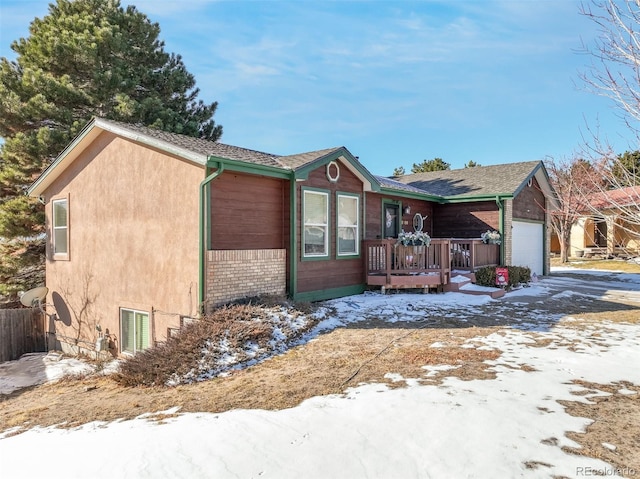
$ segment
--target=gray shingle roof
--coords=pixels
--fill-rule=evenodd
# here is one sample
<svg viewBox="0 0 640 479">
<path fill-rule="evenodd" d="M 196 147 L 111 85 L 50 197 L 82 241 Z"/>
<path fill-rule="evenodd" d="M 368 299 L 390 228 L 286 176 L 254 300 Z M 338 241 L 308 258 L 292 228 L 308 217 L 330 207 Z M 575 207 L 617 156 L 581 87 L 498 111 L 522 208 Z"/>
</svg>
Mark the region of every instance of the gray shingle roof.
<svg viewBox="0 0 640 479">
<path fill-rule="evenodd" d="M 375 177 L 382 187 L 395 189 L 397 190 L 422 194 L 426 193 L 424 191 L 411 185 L 402 183 L 396 179 L 376 175 Z"/>
<path fill-rule="evenodd" d="M 193 137 L 164 131 L 139 125 L 130 124 L 111 120 L 99 119 L 100 124 L 110 125 L 149 137 L 175 147 L 179 147 L 194 153 L 206 156 L 214 156 L 234 160 L 281 168 L 289 170 L 299 168 L 341 148 L 337 147 L 285 156 L 277 155 Z"/>
<path fill-rule="evenodd" d="M 100 118 L 99 123 L 104 124 L 111 125 L 137 133 L 171 145 L 179 147 L 201 155 L 222 157 L 222 158 L 269 166 L 283 167 L 276 159 L 278 155 L 253 150 L 234 146 L 212 141 L 164 131 L 139 125 L 124 123 L 111 120 L 107 120 Z"/>
<path fill-rule="evenodd" d="M 467 168 L 455 170 L 448 170 L 411 174 L 392 178 L 398 182 L 417 188 L 424 193 L 444 197 L 457 197 L 514 194 L 533 174 L 541 163 L 540 161 L 525 162 Z"/>
<path fill-rule="evenodd" d="M 440 197 L 459 197 L 514 194 L 530 178 L 540 163 L 539 161 L 516 163 L 412 174 L 390 178 L 375 176 L 381 186 L 399 191 L 424 194 Z M 99 123 L 112 126 L 145 136 L 159 142 L 163 142 L 172 147 L 177 147 L 205 157 L 212 156 L 290 170 L 296 170 L 338 150 L 343 147 L 336 147 L 290 155 L 282 156 L 168 132 L 143 126 L 102 119 L 98 119 Z"/>
<path fill-rule="evenodd" d="M 339 146 L 331 148 L 320 150 L 291 155 L 278 157 L 278 162 L 284 166 L 291 169 L 296 169 L 310 163 L 331 153 L 341 148 Z"/>
</svg>

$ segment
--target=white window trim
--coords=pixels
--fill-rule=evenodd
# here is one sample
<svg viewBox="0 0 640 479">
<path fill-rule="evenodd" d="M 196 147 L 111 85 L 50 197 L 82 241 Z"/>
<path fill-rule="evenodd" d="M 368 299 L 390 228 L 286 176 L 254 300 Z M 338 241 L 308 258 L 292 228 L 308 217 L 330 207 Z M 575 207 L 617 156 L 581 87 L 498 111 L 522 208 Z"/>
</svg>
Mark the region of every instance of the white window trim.
<svg viewBox="0 0 640 479">
<path fill-rule="evenodd" d="M 329 225 L 330 221 L 329 206 L 330 201 L 329 192 L 312 190 L 303 190 L 303 200 L 302 223 L 302 252 L 303 258 L 325 258 L 329 257 L 329 243 L 330 229 Z M 326 219 L 326 223 L 308 223 L 306 220 L 306 194 L 315 195 L 320 195 L 326 197 L 326 208 L 325 213 Z M 306 226 L 325 227 L 324 244 L 324 253 L 308 253 L 305 251 L 306 247 Z"/>
<path fill-rule="evenodd" d="M 133 336 L 134 352 L 123 349 L 124 342 L 123 340 L 124 336 L 123 332 L 122 313 L 125 311 L 134 313 L 134 319 L 136 314 L 141 314 L 146 315 L 148 323 L 148 339 L 149 343 L 146 348 L 141 349 L 140 352 L 151 347 L 151 318 L 149 312 L 135 309 L 131 308 L 121 307 L 119 311 L 120 347 L 122 353 L 128 355 L 135 355 L 140 351 L 136 349 L 135 324 L 135 318 L 134 321 L 134 331 L 133 329 L 134 338 Z"/>
<path fill-rule="evenodd" d="M 340 257 L 350 256 L 351 257 L 360 255 L 360 223 L 361 222 L 360 215 L 360 197 L 352 194 L 337 193 L 336 218 L 337 222 L 336 233 L 336 254 Z M 356 201 L 356 221 L 355 225 L 345 226 L 340 226 L 339 222 L 340 214 L 340 198 L 350 199 Z M 339 230 L 344 227 L 355 229 L 355 252 L 340 252 L 339 241 Z"/>
<path fill-rule="evenodd" d="M 68 198 L 61 198 L 52 200 L 51 220 L 52 230 L 52 234 L 51 241 L 53 257 L 56 259 L 67 258 L 69 254 L 69 199 Z M 56 226 L 56 204 L 60 203 L 66 203 L 66 226 Z M 66 251 L 56 251 L 56 231 L 59 231 L 64 229 L 66 238 Z"/>
</svg>

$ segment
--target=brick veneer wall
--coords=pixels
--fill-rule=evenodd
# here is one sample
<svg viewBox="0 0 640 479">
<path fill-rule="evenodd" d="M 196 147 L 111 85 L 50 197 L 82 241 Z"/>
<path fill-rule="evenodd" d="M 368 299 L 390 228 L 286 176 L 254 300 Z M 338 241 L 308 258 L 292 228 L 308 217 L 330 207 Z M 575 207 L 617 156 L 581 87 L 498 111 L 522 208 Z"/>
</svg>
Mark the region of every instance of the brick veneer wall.
<svg viewBox="0 0 640 479">
<path fill-rule="evenodd" d="M 217 250 L 207 251 L 206 272 L 206 303 L 208 308 L 242 298 L 266 294 L 272 294 L 281 295 L 286 293 L 286 249 L 265 249 L 263 250 Z"/>
<path fill-rule="evenodd" d="M 504 254 L 503 263 L 506 265 L 512 265 L 512 235 L 513 213 L 513 200 L 508 199 L 504 201 L 504 221 L 503 225 L 504 231 Z"/>
</svg>

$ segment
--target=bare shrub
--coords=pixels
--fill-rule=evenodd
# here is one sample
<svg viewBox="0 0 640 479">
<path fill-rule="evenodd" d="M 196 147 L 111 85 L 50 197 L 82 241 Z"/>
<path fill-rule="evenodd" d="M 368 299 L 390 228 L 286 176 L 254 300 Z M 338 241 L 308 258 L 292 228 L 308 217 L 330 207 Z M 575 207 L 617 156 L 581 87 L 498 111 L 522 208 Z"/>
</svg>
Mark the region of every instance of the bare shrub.
<svg viewBox="0 0 640 479">
<path fill-rule="evenodd" d="M 227 370 L 256 362 L 284 350 L 288 345 L 316 323 L 298 311 L 280 306 L 267 307 L 262 305 L 236 304 L 217 309 L 211 314 L 189 324 L 184 327 L 177 336 L 170 338 L 167 342 L 141 352 L 123 362 L 118 372 L 112 376 L 118 383 L 127 386 L 151 386 L 174 385 L 204 380 L 214 377 Z"/>
</svg>

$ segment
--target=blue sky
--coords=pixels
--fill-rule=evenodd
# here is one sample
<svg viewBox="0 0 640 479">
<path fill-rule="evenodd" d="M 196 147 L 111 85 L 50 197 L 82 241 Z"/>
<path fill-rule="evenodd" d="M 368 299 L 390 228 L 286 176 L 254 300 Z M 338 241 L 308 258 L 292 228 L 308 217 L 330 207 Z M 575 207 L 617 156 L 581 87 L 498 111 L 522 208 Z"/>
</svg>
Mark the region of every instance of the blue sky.
<svg viewBox="0 0 640 479">
<path fill-rule="evenodd" d="M 597 32 L 594 24 L 579 14 L 579 2 L 571 0 L 455 1 L 280 1 L 142 0 L 135 2 L 121 0 L 122 5 L 133 4 L 153 21 L 159 23 L 167 51 L 181 54 L 188 70 L 194 74 L 203 100 L 220 102 L 215 118 L 224 128 L 222 142 L 282 155 L 344 145 L 375 174 L 390 175 L 395 167 L 403 165 L 408 171 L 412 164 L 439 156 L 458 169 L 471 159 L 483 165 L 570 156 L 582 146 L 591 129 L 598 129 L 619 152 L 638 147 L 626 140 L 631 137 L 611 101 L 586 91 L 578 76 L 593 59 L 579 52 L 583 44 L 592 44 Z M 49 0 L 0 0 L 0 56 L 16 58 L 9 46 L 14 39 L 27 36 L 30 21 L 47 13 Z"/>
</svg>

